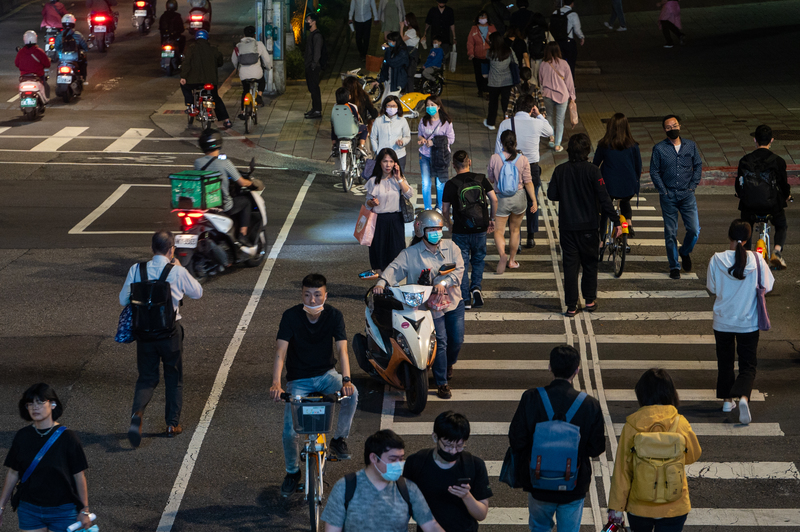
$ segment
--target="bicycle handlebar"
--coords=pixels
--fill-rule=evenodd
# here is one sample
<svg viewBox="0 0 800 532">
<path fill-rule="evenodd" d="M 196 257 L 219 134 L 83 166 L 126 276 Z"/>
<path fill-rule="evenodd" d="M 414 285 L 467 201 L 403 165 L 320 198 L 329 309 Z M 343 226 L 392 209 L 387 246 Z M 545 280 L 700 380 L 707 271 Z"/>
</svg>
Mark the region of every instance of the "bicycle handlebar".
<svg viewBox="0 0 800 532">
<path fill-rule="evenodd" d="M 334 394 L 329 394 L 322 396 L 299 396 L 301 402 L 331 402 L 336 403 L 350 398 L 350 396 L 342 396 L 341 392 L 338 391 Z M 297 399 L 287 392 L 285 392 L 280 395 L 280 399 L 287 403 Z"/>
</svg>

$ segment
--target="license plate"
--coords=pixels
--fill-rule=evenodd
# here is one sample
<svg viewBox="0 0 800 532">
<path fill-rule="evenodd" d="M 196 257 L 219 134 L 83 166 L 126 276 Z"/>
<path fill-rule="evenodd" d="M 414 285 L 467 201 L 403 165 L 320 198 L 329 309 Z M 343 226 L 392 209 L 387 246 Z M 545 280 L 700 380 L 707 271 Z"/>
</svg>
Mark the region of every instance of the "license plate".
<svg viewBox="0 0 800 532">
<path fill-rule="evenodd" d="M 349 151 L 351 147 L 351 145 L 350 141 L 340 141 L 339 146 L 340 151 Z"/>
<path fill-rule="evenodd" d="M 30 97 L 26 98 L 21 99 L 21 107 L 36 107 L 37 103 L 37 99 L 35 98 Z"/>
<path fill-rule="evenodd" d="M 94 26 L 93 30 L 95 33 L 102 32 L 106 32 L 106 26 Z"/>
<path fill-rule="evenodd" d="M 171 51 L 162 51 L 161 57 L 174 57 L 175 53 L 174 50 L 169 50 Z"/>
<path fill-rule="evenodd" d="M 203 24 L 203 22 L 201 21 L 193 21 L 191 22 L 190 23 L 190 28 L 201 28 Z"/>
<path fill-rule="evenodd" d="M 322 406 L 302 406 L 303 415 L 324 415 L 326 407 Z"/>
<path fill-rule="evenodd" d="M 197 248 L 198 236 L 196 235 L 180 234 L 175 236 L 175 248 Z"/>
<path fill-rule="evenodd" d="M 147 16 L 147 10 L 135 10 L 134 12 L 134 16 Z"/>
<path fill-rule="evenodd" d="M 60 84 L 68 84 L 72 83 L 72 78 L 74 78 L 70 75 L 60 75 L 58 76 L 57 77 L 57 83 Z"/>
</svg>

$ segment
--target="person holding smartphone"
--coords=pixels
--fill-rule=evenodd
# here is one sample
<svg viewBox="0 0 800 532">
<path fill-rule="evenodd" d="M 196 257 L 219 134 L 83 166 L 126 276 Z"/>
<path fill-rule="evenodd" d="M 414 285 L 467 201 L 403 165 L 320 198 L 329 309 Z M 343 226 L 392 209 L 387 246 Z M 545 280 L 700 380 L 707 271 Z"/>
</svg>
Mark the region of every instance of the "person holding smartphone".
<svg viewBox="0 0 800 532">
<path fill-rule="evenodd" d="M 479 522 L 487 518 L 489 503 L 488 499 L 493 495 L 489 482 L 487 469 L 484 461 L 464 450 L 470 434 L 470 425 L 466 417 L 452 411 L 447 411 L 438 415 L 434 423 L 432 438 L 435 444 L 435 448 L 422 450 L 408 457 L 403 472 L 404 477 L 416 483 L 422 492 L 436 520 L 446 532 L 473 532 L 478 530 Z"/>
</svg>

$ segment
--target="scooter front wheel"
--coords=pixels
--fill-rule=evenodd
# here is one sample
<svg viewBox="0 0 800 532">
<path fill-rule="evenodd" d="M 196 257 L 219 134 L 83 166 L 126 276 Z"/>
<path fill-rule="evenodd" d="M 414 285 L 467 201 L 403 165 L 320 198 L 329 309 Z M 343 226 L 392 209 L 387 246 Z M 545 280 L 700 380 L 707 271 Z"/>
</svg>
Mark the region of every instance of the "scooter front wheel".
<svg viewBox="0 0 800 532">
<path fill-rule="evenodd" d="M 259 234 L 255 244 L 257 247 L 255 256 L 251 258 L 246 261 L 246 265 L 250 267 L 255 267 L 261 264 L 266 257 L 267 239 L 265 230 L 262 230 Z"/>
<path fill-rule="evenodd" d="M 412 366 L 409 364 L 405 364 L 405 370 L 406 402 L 409 411 L 414 414 L 420 414 L 426 407 L 428 395 L 428 373 L 427 369 L 422 370 Z"/>
</svg>

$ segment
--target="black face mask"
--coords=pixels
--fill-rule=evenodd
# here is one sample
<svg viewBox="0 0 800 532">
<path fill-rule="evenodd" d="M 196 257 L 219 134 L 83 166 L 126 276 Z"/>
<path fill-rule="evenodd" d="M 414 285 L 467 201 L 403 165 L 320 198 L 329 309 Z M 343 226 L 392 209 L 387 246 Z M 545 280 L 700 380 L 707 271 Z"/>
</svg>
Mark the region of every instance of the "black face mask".
<svg viewBox="0 0 800 532">
<path fill-rule="evenodd" d="M 304 23 L 304 28 L 306 31 L 310 31 L 311 29 L 310 24 L 308 23 Z"/>
<path fill-rule="evenodd" d="M 454 453 L 450 453 L 444 450 L 437 446 L 437 452 L 441 458 L 447 462 L 453 462 L 457 460 L 461 454 L 461 452 Z"/>
<path fill-rule="evenodd" d="M 672 140 L 679 138 L 680 134 L 680 130 L 676 129 L 674 129 L 666 132 L 667 137 Z"/>
</svg>

